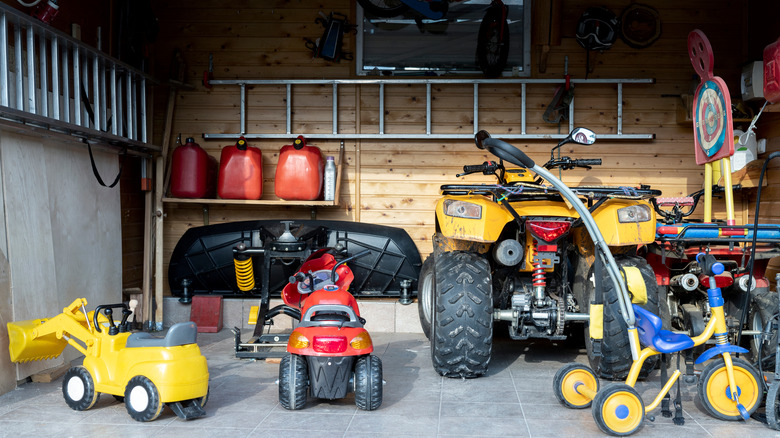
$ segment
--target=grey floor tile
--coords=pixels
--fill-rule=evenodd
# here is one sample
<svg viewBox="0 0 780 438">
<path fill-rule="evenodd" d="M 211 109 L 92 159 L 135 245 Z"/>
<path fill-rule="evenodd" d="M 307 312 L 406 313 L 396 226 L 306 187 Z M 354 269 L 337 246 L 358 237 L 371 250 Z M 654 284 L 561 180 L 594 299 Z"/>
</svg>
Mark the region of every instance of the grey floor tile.
<svg viewBox="0 0 780 438">
<path fill-rule="evenodd" d="M 287 411 L 278 403 L 278 364 L 261 360 L 236 359 L 233 349 L 233 337 L 228 329 L 216 334 L 199 334 L 199 344 L 209 363 L 210 391 L 205 417 L 189 421 L 181 420 L 167 407 L 156 421 L 141 423 L 132 420 L 122 403 L 104 394 L 92 409 L 80 412 L 71 410 L 62 399 L 61 379 L 50 383 L 27 383 L 0 397 L 0 438 L 55 436 L 60 437 L 103 438 L 107 436 L 223 438 L 266 437 L 304 438 L 333 437 L 509 437 L 558 438 L 572 436 L 579 438 L 603 437 L 589 409 L 577 410 L 566 408 L 557 401 L 552 386 L 555 372 L 568 362 L 588 363 L 584 349 L 564 343 L 496 339 L 488 375 L 475 379 L 452 379 L 439 376 L 430 365 L 430 343 L 422 334 L 382 333 L 374 335 L 375 354 L 383 360 L 383 405 L 375 411 L 362 411 L 355 406 L 354 394 L 338 400 L 321 400 L 310 397 L 305 407 L 298 411 Z M 678 426 L 655 410 L 656 422 L 646 421 L 635 436 L 639 438 L 700 437 L 780 437 L 779 433 L 754 420 L 729 422 L 710 417 L 701 407 L 694 384 L 681 387 L 686 425 Z M 637 382 L 636 389 L 646 403 L 651 402 L 661 387 L 657 371 L 647 381 Z"/>
<path fill-rule="evenodd" d="M 376 412 L 377 415 L 372 415 L 356 416 L 356 419 L 349 426 L 347 432 L 353 436 L 357 434 L 388 433 L 394 433 L 398 436 L 414 435 L 437 436 L 439 422 L 436 417 L 432 417 L 401 415 L 388 415 Z"/>
</svg>

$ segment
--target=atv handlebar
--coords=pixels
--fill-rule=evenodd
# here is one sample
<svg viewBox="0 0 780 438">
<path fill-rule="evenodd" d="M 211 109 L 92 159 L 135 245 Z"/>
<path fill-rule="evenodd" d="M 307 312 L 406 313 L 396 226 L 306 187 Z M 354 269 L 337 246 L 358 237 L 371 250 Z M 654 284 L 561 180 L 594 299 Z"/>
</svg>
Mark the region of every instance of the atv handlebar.
<svg viewBox="0 0 780 438">
<path fill-rule="evenodd" d="M 490 137 L 482 139 L 482 144 L 490 152 L 501 159 L 516 165 L 530 169 L 535 166 L 535 162 L 523 152 L 506 142 L 495 138 Z"/>
<path fill-rule="evenodd" d="M 575 161 L 575 165 L 580 167 L 584 167 L 596 165 L 601 165 L 602 163 L 602 159 L 576 159 L 578 160 L 573 160 Z"/>
<path fill-rule="evenodd" d="M 576 167 L 580 167 L 584 168 L 589 169 L 594 165 L 602 165 L 602 159 L 572 159 L 566 156 L 558 159 L 552 159 L 546 163 L 542 166 L 547 169 L 551 169 L 559 166 L 563 170 L 567 170 L 572 169 Z"/>
<path fill-rule="evenodd" d="M 486 161 L 479 165 L 464 165 L 463 168 L 464 172 L 456 175 L 456 177 L 460 177 L 466 175 L 481 172 L 486 175 L 490 175 L 495 173 L 499 169 L 503 167 L 499 163 L 492 161 Z"/>
</svg>

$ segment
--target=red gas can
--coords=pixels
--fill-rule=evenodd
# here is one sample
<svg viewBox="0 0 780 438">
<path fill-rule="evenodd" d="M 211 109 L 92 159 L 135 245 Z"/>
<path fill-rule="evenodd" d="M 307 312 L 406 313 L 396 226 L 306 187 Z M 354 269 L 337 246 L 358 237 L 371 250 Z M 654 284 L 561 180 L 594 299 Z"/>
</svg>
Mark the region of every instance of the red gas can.
<svg viewBox="0 0 780 438">
<path fill-rule="evenodd" d="M 315 200 L 319 198 L 323 182 L 323 161 L 320 149 L 314 146 L 307 146 L 304 136 L 299 136 L 292 145 L 287 145 L 281 148 L 275 176 L 275 193 L 277 197 L 286 200 Z"/>
<path fill-rule="evenodd" d="M 765 47 L 763 53 L 764 75 L 764 84 L 763 89 L 765 99 L 770 103 L 777 103 L 780 99 L 780 38 L 777 41 Z"/>
<path fill-rule="evenodd" d="M 172 197 L 187 198 L 201 198 L 214 197 L 217 165 L 216 159 L 210 155 L 195 142 L 193 138 L 187 138 L 185 144 L 178 147 L 174 150 L 171 166 L 171 185 L 170 189 Z"/>
<path fill-rule="evenodd" d="M 263 181 L 262 168 L 262 155 L 260 149 L 249 146 L 242 136 L 234 146 L 228 146 L 223 148 L 221 153 L 218 190 L 219 197 L 225 199 L 238 199 L 257 200 L 261 198 Z"/>
</svg>

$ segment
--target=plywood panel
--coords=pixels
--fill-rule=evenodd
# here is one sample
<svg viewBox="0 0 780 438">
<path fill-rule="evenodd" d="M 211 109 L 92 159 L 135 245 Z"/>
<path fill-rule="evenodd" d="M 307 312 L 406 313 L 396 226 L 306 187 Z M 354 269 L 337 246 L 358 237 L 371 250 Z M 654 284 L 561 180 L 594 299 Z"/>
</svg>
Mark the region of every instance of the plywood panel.
<svg viewBox="0 0 780 438">
<path fill-rule="evenodd" d="M 83 296 L 92 305 L 121 302 L 122 260 L 119 187 L 110 189 L 99 186 L 92 173 L 89 156 L 83 144 L 69 137 L 52 136 L 38 137 L 3 131 L 0 140 L 1 158 L 0 177 L 3 181 L 6 238 L 13 302 L 13 320 L 24 320 L 54 316 L 75 299 Z M 48 361 L 20 364 L 17 368 L 17 381 L 39 371 L 71 360 L 81 355 L 75 349 L 66 349 L 62 357 Z M 94 151 L 96 165 L 103 175 L 114 175 L 118 170 L 117 154 L 96 147 Z"/>
<path fill-rule="evenodd" d="M 592 4 L 583 0 L 563 1 L 559 45 L 551 47 L 545 74 L 532 65 L 533 78 L 563 78 L 564 58 L 568 57 L 571 78 L 654 78 L 656 83 L 623 87 L 623 133 L 654 133 L 654 141 L 599 141 L 591 147 L 567 145 L 560 153 L 576 158 L 601 158 L 604 164 L 589 171 L 580 170 L 563 173 L 567 183 L 648 184 L 669 196 L 688 194 L 701 188 L 703 169 L 694 163 L 692 126 L 677 125 L 675 110 L 681 94 L 689 94 L 698 82 L 687 55 L 687 34 L 697 26 L 707 34 L 715 51 L 716 73 L 725 79 L 733 91 L 738 89 L 739 70 L 745 61 L 743 5 L 732 2 L 711 3 L 705 0 L 655 2 L 664 23 L 662 38 L 646 49 L 636 50 L 618 40 L 609 51 L 589 54 L 595 70 L 586 72 L 586 51 L 575 42 L 574 33 L 580 14 Z M 318 38 L 322 28 L 312 22 L 320 10 L 342 12 L 353 18 L 354 2 L 345 0 L 272 2 L 176 0 L 158 6 L 162 25 L 157 66 L 166 65 L 173 47 L 181 48 L 188 62 L 187 80 L 195 89 L 181 93 L 172 130 L 196 137 L 203 133 L 235 133 L 239 131 L 237 87 L 215 87 L 208 91 L 199 83 L 210 53 L 214 54 L 216 78 L 298 79 L 355 78 L 354 62 L 331 63 L 312 58 L 303 47 L 303 38 Z M 476 149 L 471 140 L 445 141 L 369 140 L 347 142 L 347 177 L 342 181 L 341 207 L 317 210 L 317 218 L 381 223 L 406 229 L 424 254 L 430 251 L 430 236 L 434 233 L 433 208 L 442 184 L 492 182 L 491 178 L 478 175 L 456 178 L 464 164 L 478 164 L 494 157 Z M 544 123 L 541 117 L 558 86 L 552 85 L 529 87 L 523 97 L 519 86 L 508 87 L 483 85 L 480 89 L 478 125 L 496 135 L 521 132 L 521 98 L 527 99 L 526 132 L 530 134 L 558 134 L 568 130 L 568 121 L 560 125 Z M 431 109 L 432 133 L 473 133 L 473 89 L 467 85 L 435 85 Z M 386 133 L 425 132 L 426 115 L 425 86 L 385 86 L 384 127 Z M 617 90 L 614 85 L 575 85 L 575 126 L 587 126 L 599 134 L 617 133 Z M 339 132 L 378 133 L 380 120 L 378 87 L 339 86 Z M 332 129 L 331 87 L 311 86 L 294 89 L 291 139 L 300 132 L 330 133 Z M 286 132 L 286 89 L 279 86 L 248 87 L 247 131 L 273 133 Z M 305 208 L 283 207 L 255 209 L 210 207 L 210 223 L 250 219 L 310 218 L 311 211 Z M 166 205 L 166 257 L 187 227 L 204 224 L 202 210 L 195 206 Z M 278 149 L 287 142 L 256 141 L 264 155 L 264 191 L 271 194 Z M 536 161 L 545 161 L 554 141 L 513 141 Z M 201 140 L 201 144 L 214 157 L 228 141 Z M 624 0 L 608 0 L 602 3 L 618 14 L 627 5 Z M 355 35 L 346 35 L 344 50 L 354 50 Z M 332 155 L 338 147 L 326 142 L 323 151 Z M 767 199 L 777 200 L 780 192 L 767 189 Z M 539 47 L 533 47 L 532 62 L 539 60 Z M 770 128 L 774 137 L 780 137 L 780 128 Z M 738 202 L 737 217 L 741 217 L 743 207 Z M 720 204 L 716 204 L 716 216 L 722 214 Z M 772 216 L 767 206 L 761 216 Z M 776 164 L 769 175 L 778 173 Z"/>
</svg>

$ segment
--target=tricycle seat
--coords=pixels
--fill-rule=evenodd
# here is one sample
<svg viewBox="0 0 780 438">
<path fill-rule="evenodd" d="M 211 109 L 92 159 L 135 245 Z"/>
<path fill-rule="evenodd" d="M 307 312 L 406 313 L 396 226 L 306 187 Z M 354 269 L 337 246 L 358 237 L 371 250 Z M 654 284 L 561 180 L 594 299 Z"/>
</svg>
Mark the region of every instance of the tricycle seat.
<svg viewBox="0 0 780 438">
<path fill-rule="evenodd" d="M 684 350 L 694 346 L 694 341 L 688 336 L 684 334 L 677 334 L 670 331 L 662 329 L 662 321 L 658 316 L 634 303 L 633 307 L 635 315 L 639 339 L 642 344 L 647 347 L 651 347 L 661 353 L 672 353 Z"/>
<path fill-rule="evenodd" d="M 190 321 L 175 324 L 170 327 L 166 335 L 162 338 L 154 336 L 147 332 L 139 332 L 131 334 L 128 338 L 126 344 L 126 348 L 157 347 L 172 347 L 196 343 L 197 337 L 197 327 L 195 323 Z"/>
</svg>

